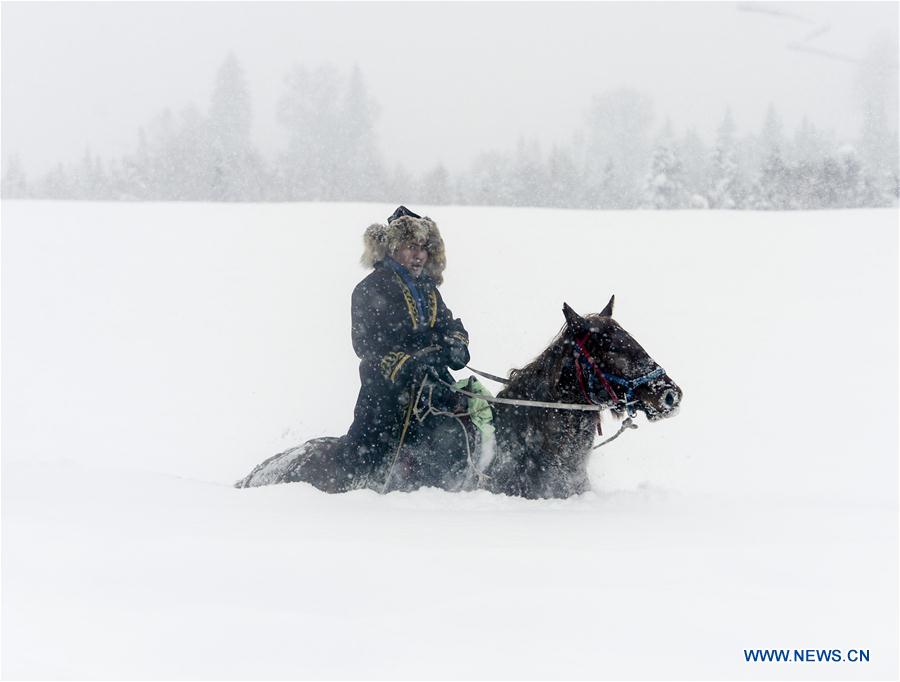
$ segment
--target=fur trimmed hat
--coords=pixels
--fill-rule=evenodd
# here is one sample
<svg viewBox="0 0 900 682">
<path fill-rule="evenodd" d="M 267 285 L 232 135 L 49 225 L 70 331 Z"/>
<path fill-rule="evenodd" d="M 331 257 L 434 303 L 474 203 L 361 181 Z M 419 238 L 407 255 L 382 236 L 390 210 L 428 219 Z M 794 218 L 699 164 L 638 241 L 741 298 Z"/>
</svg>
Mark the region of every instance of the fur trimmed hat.
<svg viewBox="0 0 900 682">
<path fill-rule="evenodd" d="M 389 219 L 387 224 L 372 224 L 365 231 L 363 236 L 364 250 L 360 261 L 363 266 L 371 267 L 388 256 L 392 255 L 405 243 L 413 242 L 424 245 L 429 254 L 423 270 L 438 286 L 443 282 L 443 272 L 446 266 L 445 246 L 437 226 L 429 217 L 420 217 L 403 207 L 399 207 Z"/>
</svg>

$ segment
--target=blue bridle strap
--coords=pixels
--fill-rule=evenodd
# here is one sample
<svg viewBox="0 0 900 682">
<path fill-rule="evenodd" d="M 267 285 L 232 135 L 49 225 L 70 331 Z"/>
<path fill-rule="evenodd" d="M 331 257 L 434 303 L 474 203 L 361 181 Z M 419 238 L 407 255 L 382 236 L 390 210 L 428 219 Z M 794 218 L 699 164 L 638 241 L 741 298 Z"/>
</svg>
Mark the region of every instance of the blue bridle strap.
<svg viewBox="0 0 900 682">
<path fill-rule="evenodd" d="M 654 370 L 637 378 L 629 379 L 625 379 L 609 373 L 603 372 L 608 381 L 625 387 L 627 391 L 631 392 L 638 387 L 664 375 L 665 371 L 662 367 L 658 367 Z"/>
<path fill-rule="evenodd" d="M 627 379 L 603 371 L 586 349 L 585 343 L 590 334 L 585 334 L 581 339 L 575 338 L 575 369 L 581 389 L 587 403 L 599 405 L 604 403 L 595 398 L 594 375 L 598 378 L 608 396 L 619 409 L 625 408 L 630 416 L 634 416 L 636 412 L 632 398 L 636 388 L 664 375 L 666 370 L 658 366 L 654 370 L 638 377 Z M 625 394 L 622 398 L 618 397 L 609 382 L 615 383 L 625 388 Z M 588 387 L 584 387 L 583 378 L 587 374 Z M 582 369 L 582 363 L 587 364 L 588 372 Z"/>
<path fill-rule="evenodd" d="M 635 412 L 632 399 L 635 389 L 664 375 L 665 371 L 661 366 L 639 377 L 628 379 L 603 371 L 582 353 L 576 353 L 576 363 L 587 365 L 586 371 L 581 371 L 582 376 L 586 376 L 588 384 L 586 397 L 589 403 L 598 404 L 603 403 L 595 397 L 595 372 L 590 370 L 597 370 L 608 382 L 621 386 L 625 389 L 625 394 L 620 399 L 619 404 L 623 405 L 630 416 L 634 416 Z"/>
<path fill-rule="evenodd" d="M 624 403 L 629 416 L 634 416 L 636 412 L 632 401 L 634 390 L 638 387 L 648 383 L 664 375 L 666 371 L 661 367 L 657 367 L 655 370 L 635 378 L 627 379 L 611 374 L 604 372 L 605 378 L 612 383 L 625 387 Z"/>
</svg>

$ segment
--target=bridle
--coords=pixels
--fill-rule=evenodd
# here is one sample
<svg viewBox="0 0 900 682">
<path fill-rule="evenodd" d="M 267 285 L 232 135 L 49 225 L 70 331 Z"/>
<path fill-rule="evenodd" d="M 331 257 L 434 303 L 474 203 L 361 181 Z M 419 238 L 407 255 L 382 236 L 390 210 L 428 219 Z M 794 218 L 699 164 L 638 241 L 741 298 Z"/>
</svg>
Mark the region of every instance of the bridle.
<svg viewBox="0 0 900 682">
<path fill-rule="evenodd" d="M 606 394 L 612 402 L 613 409 L 624 409 L 630 418 L 635 416 L 637 401 L 633 400 L 635 390 L 639 387 L 652 381 L 664 375 L 666 370 L 659 366 L 649 372 L 634 378 L 627 379 L 608 372 L 604 372 L 588 351 L 585 345 L 590 334 L 586 332 L 583 338 L 573 340 L 576 346 L 574 366 L 577 380 L 583 397 L 588 404 L 600 405 L 605 403 L 600 399 L 596 398 L 595 382 L 599 382 Z M 624 395 L 620 398 L 612 387 L 611 382 L 624 388 Z"/>
<path fill-rule="evenodd" d="M 472 398 L 477 398 L 490 402 L 525 407 L 599 412 L 608 409 L 623 411 L 632 419 L 636 414 L 636 405 L 640 402 L 633 399 L 635 390 L 642 385 L 646 384 L 664 375 L 666 371 L 660 366 L 640 376 L 627 379 L 603 370 L 586 349 L 585 345 L 590 333 L 586 333 L 582 338 L 573 340 L 577 349 L 574 354 L 576 377 L 585 403 L 579 404 L 503 398 L 498 398 L 469 392 L 437 379 L 451 390 Z M 510 380 L 466 365 L 467 369 L 484 378 L 506 385 L 510 384 Z M 598 381 L 611 402 L 598 398 L 595 388 Z M 610 384 L 615 384 L 625 388 L 621 399 Z"/>
</svg>

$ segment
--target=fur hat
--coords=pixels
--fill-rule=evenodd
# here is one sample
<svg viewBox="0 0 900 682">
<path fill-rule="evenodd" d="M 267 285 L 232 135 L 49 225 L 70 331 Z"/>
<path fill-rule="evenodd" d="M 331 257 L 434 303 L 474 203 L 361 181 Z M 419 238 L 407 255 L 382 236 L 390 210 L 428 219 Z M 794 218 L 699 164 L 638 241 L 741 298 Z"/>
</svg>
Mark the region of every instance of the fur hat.
<svg viewBox="0 0 900 682">
<path fill-rule="evenodd" d="M 396 218 L 397 211 L 387 224 L 373 224 L 368 227 L 363 235 L 364 249 L 361 259 L 362 265 L 369 267 L 393 254 L 405 243 L 414 242 L 424 245 L 429 254 L 423 271 L 439 286 L 443 280 L 442 274 L 446 266 L 445 246 L 437 226 L 429 217 L 419 217 L 407 211 Z"/>
</svg>

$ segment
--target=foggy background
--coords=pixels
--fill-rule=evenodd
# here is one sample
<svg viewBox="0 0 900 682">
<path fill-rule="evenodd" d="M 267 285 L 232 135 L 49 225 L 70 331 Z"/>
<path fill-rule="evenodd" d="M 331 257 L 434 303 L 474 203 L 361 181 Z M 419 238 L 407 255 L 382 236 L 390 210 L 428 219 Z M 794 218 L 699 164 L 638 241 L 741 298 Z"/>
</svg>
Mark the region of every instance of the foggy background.
<svg viewBox="0 0 900 682">
<path fill-rule="evenodd" d="M 2 210 L 2 668 L 3 679 L 535 678 L 560 679 L 898 679 L 897 482 L 898 213 L 897 206 L 897 3 L 489 4 L 4 3 L 0 3 Z M 592 494 L 539 502 L 478 493 L 324 495 L 304 484 L 237 491 L 230 484 L 265 458 L 317 436 L 342 434 L 352 419 L 358 378 L 346 296 L 365 273 L 357 261 L 362 228 L 400 203 L 437 217 L 452 260 L 441 296 L 467 324 L 473 365 L 498 374 L 526 364 L 560 328 L 562 301 L 587 314 L 616 294 L 616 318 L 668 370 L 686 395 L 678 418 L 645 425 L 591 455 Z M 871 649 L 870 665 L 749 664 L 744 648 L 797 646 Z M 798 210 L 567 210 L 701 207 Z"/>
<path fill-rule="evenodd" d="M 2 3 L 2 153 L 4 198 L 371 201 L 611 208 L 815 208 L 895 205 L 897 200 L 897 3 L 103 3 Z"/>
</svg>

